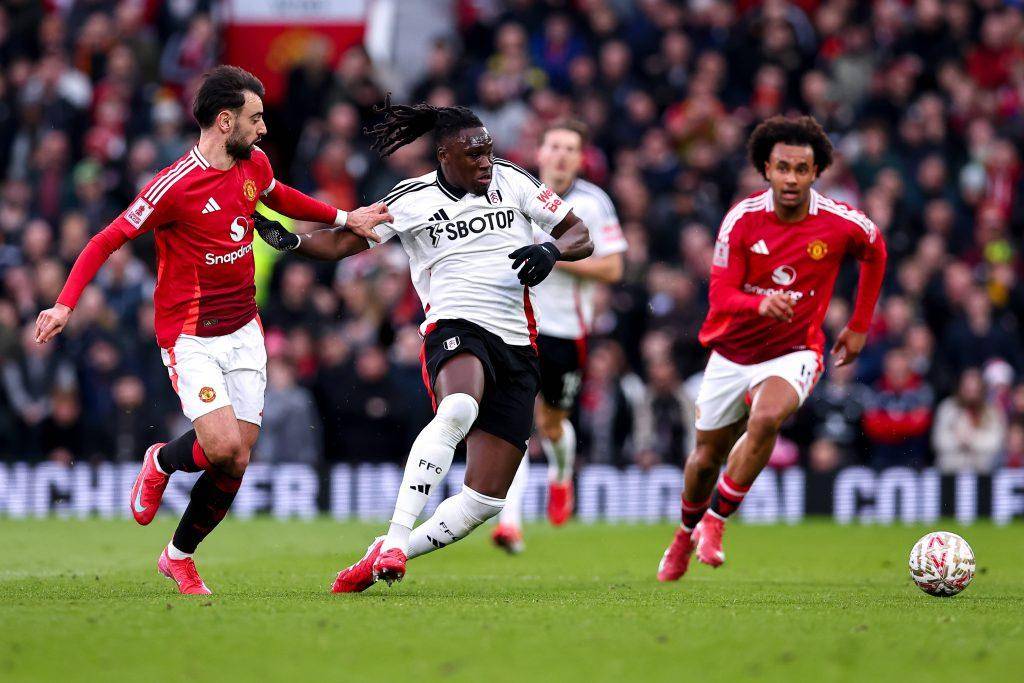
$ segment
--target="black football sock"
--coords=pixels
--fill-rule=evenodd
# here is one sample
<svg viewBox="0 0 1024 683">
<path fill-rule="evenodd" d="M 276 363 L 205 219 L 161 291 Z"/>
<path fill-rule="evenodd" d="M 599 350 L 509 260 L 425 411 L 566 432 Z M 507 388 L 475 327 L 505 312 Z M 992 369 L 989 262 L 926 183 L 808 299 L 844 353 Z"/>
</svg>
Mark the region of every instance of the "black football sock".
<svg viewBox="0 0 1024 683">
<path fill-rule="evenodd" d="M 175 548 L 186 553 L 194 553 L 198 545 L 219 523 L 224 517 L 229 509 L 241 483 L 241 478 L 236 479 L 214 470 L 208 470 L 201 475 L 192 489 L 189 503 L 174 534 L 172 542 Z"/>
<path fill-rule="evenodd" d="M 723 473 L 713 493 L 709 512 L 723 520 L 733 513 L 739 506 L 749 490 L 750 486 L 741 486 Z"/>
<path fill-rule="evenodd" d="M 157 463 L 162 471 L 169 474 L 175 471 L 193 472 L 210 469 L 210 463 L 198 442 L 195 430 L 190 430 L 162 446 L 156 456 Z"/>
</svg>

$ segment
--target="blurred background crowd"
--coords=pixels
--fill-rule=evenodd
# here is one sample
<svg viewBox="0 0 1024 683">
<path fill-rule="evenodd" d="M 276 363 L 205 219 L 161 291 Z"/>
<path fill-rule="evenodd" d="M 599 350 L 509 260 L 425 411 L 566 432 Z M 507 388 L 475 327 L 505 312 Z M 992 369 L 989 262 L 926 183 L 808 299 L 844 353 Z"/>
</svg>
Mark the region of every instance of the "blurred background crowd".
<svg viewBox="0 0 1024 683">
<path fill-rule="evenodd" d="M 576 421 L 583 463 L 682 464 L 691 429 L 692 401 L 706 356 L 696 337 L 705 312 L 714 233 L 729 206 L 765 184 L 745 159 L 745 138 L 758 121 L 778 113 L 811 113 L 826 127 L 838 151 L 836 164 L 818 181 L 817 190 L 864 210 L 881 229 L 889 245 L 890 270 L 864 355 L 851 369 L 830 369 L 779 442 L 772 464 L 826 471 L 848 464 L 934 466 L 948 472 L 1024 466 L 1024 290 L 1022 275 L 1024 84 L 1024 14 L 1019 3 L 993 0 L 783 0 L 726 2 L 717 0 L 462 0 L 446 3 L 449 29 L 425 41 L 415 79 L 399 83 L 358 44 L 331 60 L 313 43 L 288 66 L 280 105 L 267 108 L 269 135 L 263 144 L 280 179 L 345 209 L 382 197 L 397 180 L 432 170 L 431 147 L 425 139 L 379 161 L 361 132 L 388 89 L 412 100 L 472 106 L 495 136 L 497 153 L 531 169 L 543 125 L 572 114 L 592 130 L 583 174 L 613 196 L 629 246 L 624 282 L 600 289 L 591 351 Z M 188 105 L 198 77 L 221 58 L 217 1 L 8 0 L 0 6 L 0 460 L 135 461 L 147 445 L 186 430 L 152 334 L 153 242 L 149 235 L 117 251 L 82 298 L 69 327 L 56 343 L 36 346 L 31 333 L 36 314 L 53 303 L 77 254 L 155 173 L 181 155 L 198 136 Z M 338 264 L 311 263 L 257 248 L 259 295 L 270 360 L 264 430 L 255 454 L 263 462 L 399 462 L 430 412 L 418 369 L 420 305 L 409 283 L 405 254 L 390 245 Z M 826 319 L 832 339 L 847 319 L 857 268 L 848 264 Z"/>
</svg>

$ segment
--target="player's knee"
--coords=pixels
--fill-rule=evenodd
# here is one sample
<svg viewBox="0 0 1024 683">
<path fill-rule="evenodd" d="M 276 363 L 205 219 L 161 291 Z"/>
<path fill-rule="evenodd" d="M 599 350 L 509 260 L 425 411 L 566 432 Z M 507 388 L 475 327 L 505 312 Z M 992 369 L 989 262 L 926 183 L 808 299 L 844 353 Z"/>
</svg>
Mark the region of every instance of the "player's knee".
<svg viewBox="0 0 1024 683">
<path fill-rule="evenodd" d="M 204 451 L 211 464 L 232 476 L 241 476 L 248 464 L 249 458 L 249 451 L 237 435 L 220 435 L 211 439 L 207 439 L 203 446 Z"/>
<path fill-rule="evenodd" d="M 688 458 L 686 463 L 686 467 L 695 469 L 698 473 L 704 473 L 709 472 L 716 473 L 720 467 L 719 459 L 712 446 L 698 444 Z"/>
<path fill-rule="evenodd" d="M 778 433 L 783 423 L 788 416 L 786 411 L 773 407 L 764 407 L 752 412 L 748 418 L 747 427 L 747 434 L 755 438 L 774 438 Z"/>
<path fill-rule="evenodd" d="M 438 405 L 436 413 L 437 418 L 443 420 L 452 428 L 461 434 L 461 438 L 465 438 L 476 419 L 479 413 L 479 404 L 471 395 L 463 393 L 453 393 L 444 397 Z"/>
</svg>

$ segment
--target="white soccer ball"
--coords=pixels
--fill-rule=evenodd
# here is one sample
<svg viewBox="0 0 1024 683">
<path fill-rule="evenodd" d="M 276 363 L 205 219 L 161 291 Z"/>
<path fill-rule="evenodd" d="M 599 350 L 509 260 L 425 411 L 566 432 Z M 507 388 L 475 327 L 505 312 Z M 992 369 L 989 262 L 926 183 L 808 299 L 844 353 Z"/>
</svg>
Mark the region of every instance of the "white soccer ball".
<svg viewBox="0 0 1024 683">
<path fill-rule="evenodd" d="M 975 559 L 973 551 L 966 541 L 958 535 L 950 532 L 936 531 L 923 536 L 914 546 L 910 553 L 909 562 L 911 576 L 916 585 L 923 591 L 936 597 L 950 597 L 956 595 L 965 589 L 972 580 L 975 569 Z"/>
</svg>

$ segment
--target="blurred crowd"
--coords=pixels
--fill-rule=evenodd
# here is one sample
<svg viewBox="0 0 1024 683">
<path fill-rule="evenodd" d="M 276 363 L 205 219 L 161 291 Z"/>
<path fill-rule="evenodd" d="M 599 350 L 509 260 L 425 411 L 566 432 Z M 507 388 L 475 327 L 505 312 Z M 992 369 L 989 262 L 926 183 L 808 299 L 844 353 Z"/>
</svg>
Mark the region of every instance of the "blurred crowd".
<svg viewBox="0 0 1024 683">
<path fill-rule="evenodd" d="M 711 253 L 718 222 L 733 202 L 765 185 L 745 159 L 745 139 L 755 123 L 774 114 L 810 113 L 825 126 L 837 149 L 837 161 L 816 184 L 819 191 L 864 210 L 886 235 L 891 268 L 864 355 L 852 368 L 829 369 L 809 401 L 782 434 L 772 464 L 828 471 L 847 464 L 934 466 L 948 472 L 1024 466 L 1024 316 L 1021 141 L 1024 130 L 1024 16 L 1019 3 L 993 0 L 781 0 L 728 2 L 717 0 L 463 0 L 452 4 L 454 33 L 439 38 L 422 57 L 427 73 L 407 88 L 412 100 L 472 106 L 494 135 L 497 153 L 531 169 L 544 124 L 571 114 L 585 120 L 593 134 L 585 152 L 585 175 L 613 196 L 629 246 L 624 282 L 601 290 L 577 421 L 582 462 L 649 465 L 683 462 L 692 436 L 693 397 L 706 356 L 696 334 L 705 314 Z M 87 291 L 59 342 L 38 347 L 30 333 L 38 310 L 52 305 L 71 264 L 87 240 L 128 204 L 142 184 L 185 151 L 198 134 L 188 106 L 197 78 L 219 59 L 215 1 L 67 0 L 54 7 L 31 0 L 9 0 L 0 7 L 0 460 L 137 460 L 147 444 L 186 429 L 153 338 L 151 294 L 155 277 L 152 238 L 142 238 L 117 251 Z M 259 294 L 270 359 L 264 431 L 255 452 L 262 462 L 399 461 L 430 412 L 419 371 L 419 308 L 401 249 L 387 247 L 335 264 L 319 264 L 258 250 Z M 401 179 L 432 170 L 430 141 L 421 140 L 380 161 L 361 132 L 387 89 L 364 48 L 356 45 L 333 63 L 318 48 L 299 58 L 286 78 L 284 105 L 267 111 L 270 134 L 263 144 L 281 179 L 344 209 L 376 200 Z M 831 339 L 845 325 L 857 270 L 847 265 L 825 323 Z"/>
</svg>

